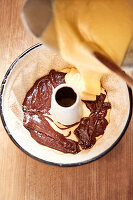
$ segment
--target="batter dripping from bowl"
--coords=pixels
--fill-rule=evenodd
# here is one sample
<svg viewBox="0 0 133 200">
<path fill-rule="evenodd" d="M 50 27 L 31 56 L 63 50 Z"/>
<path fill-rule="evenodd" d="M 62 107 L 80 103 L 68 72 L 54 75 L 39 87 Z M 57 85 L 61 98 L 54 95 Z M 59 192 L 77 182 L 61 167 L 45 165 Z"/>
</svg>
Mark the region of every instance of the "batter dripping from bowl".
<svg viewBox="0 0 133 200">
<path fill-rule="evenodd" d="M 63 58 L 77 68 L 66 69 L 66 73 L 53 70 L 49 72 L 49 74 L 35 82 L 34 86 L 28 92 L 23 103 L 24 119 L 23 124 L 30 132 L 32 137 L 39 143 L 63 152 L 66 153 L 77 153 L 83 149 L 91 148 L 95 143 L 98 137 L 104 134 L 108 122 L 106 118 L 107 112 L 111 107 L 110 103 L 105 101 L 106 95 L 107 97 L 106 91 L 101 92 L 101 82 L 100 82 L 102 75 L 109 72 L 107 68 L 94 56 L 94 52 L 100 52 L 113 60 L 116 64 L 120 66 L 133 32 L 131 1 L 117 0 L 113 1 L 102 1 L 104 0 L 97 1 L 87 0 L 83 2 L 79 0 L 67 1 L 55 0 L 53 5 L 54 11 L 54 17 L 45 32 L 40 38 L 46 43 L 49 44 L 50 38 L 54 33 L 50 31 L 55 29 L 56 42 Z M 83 115 L 79 123 L 70 127 L 74 128 L 73 133 L 70 129 L 65 136 L 62 129 L 66 130 L 71 128 L 69 127 L 61 127 L 54 122 L 50 117 L 51 97 L 53 89 L 54 88 L 63 83 L 67 83 L 76 86 L 79 91 L 83 108 L 88 109 L 90 113 L 86 116 Z M 51 123 L 55 123 L 61 131 L 56 131 L 52 126 Z M 70 138 L 74 136 L 74 140 Z M 78 80 L 77 85 L 75 80 Z M 122 21 L 123 24 L 119 23 Z"/>
</svg>

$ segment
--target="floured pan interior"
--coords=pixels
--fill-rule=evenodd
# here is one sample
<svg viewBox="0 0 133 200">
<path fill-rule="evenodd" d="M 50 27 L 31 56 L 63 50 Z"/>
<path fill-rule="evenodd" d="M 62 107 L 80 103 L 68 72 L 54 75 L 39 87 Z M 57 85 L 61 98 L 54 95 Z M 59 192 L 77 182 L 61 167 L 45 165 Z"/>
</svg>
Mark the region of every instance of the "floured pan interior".
<svg viewBox="0 0 133 200">
<path fill-rule="evenodd" d="M 56 54 L 42 45 L 30 51 L 21 58 L 20 58 L 11 71 L 7 79 L 2 98 L 2 109 L 5 121 L 9 131 L 12 136 L 17 143 L 26 151 L 36 157 L 45 161 L 60 164 L 72 164 L 79 163 L 93 159 L 99 155 L 107 150 L 117 140 L 124 128 L 128 118 L 129 114 L 129 108 L 130 106 L 128 89 L 126 84 L 120 78 L 113 74 L 107 75 L 102 77 L 102 86 L 106 89 L 109 101 L 111 102 L 112 108 L 110 114 L 110 122 L 106 129 L 104 135 L 96 143 L 91 149 L 82 151 L 76 155 L 68 154 L 61 154 L 56 151 L 49 148 L 41 145 L 36 142 L 30 135 L 27 129 L 23 128 L 23 117 L 22 104 L 24 99 L 27 92 L 33 85 L 36 80 L 45 75 L 48 74 L 51 69 L 59 70 L 65 67 L 72 67 L 59 57 L 59 55 Z"/>
</svg>

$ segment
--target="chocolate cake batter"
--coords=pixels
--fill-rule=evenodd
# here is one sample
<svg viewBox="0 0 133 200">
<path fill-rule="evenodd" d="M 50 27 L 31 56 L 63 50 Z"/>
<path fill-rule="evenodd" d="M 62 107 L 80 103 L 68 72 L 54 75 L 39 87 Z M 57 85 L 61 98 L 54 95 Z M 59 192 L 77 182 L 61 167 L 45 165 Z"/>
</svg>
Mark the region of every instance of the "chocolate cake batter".
<svg viewBox="0 0 133 200">
<path fill-rule="evenodd" d="M 104 102 L 106 95 L 101 93 L 96 99 L 96 101 L 83 101 L 91 112 L 91 114 L 87 117 L 82 118 L 78 126 L 74 131 L 74 133 L 78 139 L 78 142 L 67 138 L 71 133 L 70 131 L 66 137 L 64 135 L 54 130 L 49 123 L 46 118 L 50 118 L 50 114 L 49 111 L 51 107 L 52 87 L 56 87 L 61 84 L 65 83 L 65 77 L 66 73 L 60 72 L 54 71 L 56 70 L 51 70 L 49 74 L 43 77 L 36 81 L 32 88 L 27 93 L 23 103 L 23 109 L 24 115 L 23 124 L 26 129 L 28 129 L 31 135 L 37 142 L 41 144 L 57 150 L 66 153 L 70 153 L 74 154 L 80 152 L 81 148 L 86 149 L 90 148 L 96 143 L 96 139 L 99 135 L 103 135 L 107 125 L 108 125 L 108 121 L 105 119 L 107 112 L 107 110 L 111 108 L 111 104 L 107 102 Z M 64 129 L 71 128 L 69 126 Z M 45 115 L 48 113 L 49 117 Z"/>
</svg>

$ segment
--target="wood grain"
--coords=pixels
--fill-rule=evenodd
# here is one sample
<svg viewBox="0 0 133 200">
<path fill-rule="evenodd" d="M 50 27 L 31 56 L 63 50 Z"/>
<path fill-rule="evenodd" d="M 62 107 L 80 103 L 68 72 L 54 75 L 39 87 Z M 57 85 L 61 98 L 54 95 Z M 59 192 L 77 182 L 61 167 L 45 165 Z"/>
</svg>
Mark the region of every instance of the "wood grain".
<svg viewBox="0 0 133 200">
<path fill-rule="evenodd" d="M 11 142 L 4 129 L 0 121 L 0 200 L 93 200 L 131 200 L 133 197 L 133 118 L 126 133 L 118 145 L 109 153 L 101 159 L 89 164 L 83 166 L 70 168 L 64 168 L 49 166 L 34 160 L 24 154 Z M 0 0 L 0 73 L 0 84 L 5 73 L 14 59 L 26 49 L 36 43 L 39 42 L 31 36 L 24 28 L 20 19 L 20 11 L 24 1 L 22 0 Z"/>
</svg>

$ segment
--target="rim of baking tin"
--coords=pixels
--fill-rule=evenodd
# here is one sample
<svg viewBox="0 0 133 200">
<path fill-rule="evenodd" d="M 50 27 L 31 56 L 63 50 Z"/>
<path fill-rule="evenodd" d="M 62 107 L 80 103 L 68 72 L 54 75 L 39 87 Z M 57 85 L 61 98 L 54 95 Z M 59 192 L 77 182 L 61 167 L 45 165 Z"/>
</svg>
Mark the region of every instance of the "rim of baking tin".
<svg viewBox="0 0 133 200">
<path fill-rule="evenodd" d="M 110 147 L 100 154 L 96 156 L 95 157 L 85 161 L 73 163 L 66 164 L 60 163 L 56 163 L 44 160 L 37 157 L 28 152 L 22 147 L 18 144 L 12 135 L 11 135 L 9 130 L 6 124 L 6 121 L 5 121 L 3 112 L 2 107 L 2 98 L 4 90 L 4 89 L 7 79 L 15 65 L 16 65 L 18 61 L 31 51 L 43 45 L 44 44 L 39 43 L 31 47 L 25 51 L 12 63 L 10 67 L 7 71 L 2 82 L 0 90 L 0 114 L 3 125 L 8 135 L 14 144 L 23 152 L 32 158 L 43 163 L 55 166 L 68 167 L 80 166 L 86 164 L 91 163 L 91 162 L 96 160 L 104 156 L 105 155 L 115 147 L 121 139 L 125 133 L 127 129 L 131 119 L 132 113 L 132 92 L 131 88 L 128 87 L 129 96 L 130 104 L 129 111 L 129 115 L 126 122 L 125 126 L 119 137 L 117 139 Z"/>
</svg>

